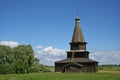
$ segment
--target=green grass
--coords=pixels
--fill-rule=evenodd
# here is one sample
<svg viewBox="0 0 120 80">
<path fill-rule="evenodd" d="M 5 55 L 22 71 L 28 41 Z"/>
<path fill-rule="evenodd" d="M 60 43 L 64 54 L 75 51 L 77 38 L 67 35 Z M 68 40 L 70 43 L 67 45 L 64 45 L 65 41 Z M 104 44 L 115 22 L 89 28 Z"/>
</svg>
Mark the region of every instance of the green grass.
<svg viewBox="0 0 120 80">
<path fill-rule="evenodd" d="M 107 71 L 120 71 L 120 66 L 106 66 L 102 67 L 102 70 Z"/>
<path fill-rule="evenodd" d="M 113 66 L 115 67 L 111 66 L 113 67 L 109 66 L 105 66 L 101 68 L 103 69 L 98 71 L 99 72 L 93 73 L 95 72 L 91 73 L 53 73 L 55 72 L 47 73 L 37 73 L 21 74 L 8 74 L 0 75 L 0 80 L 120 80 L 120 66 Z M 49 70 L 53 71 L 54 67 L 50 66 L 52 67 L 46 66 L 46 68 L 51 69 Z"/>
<path fill-rule="evenodd" d="M 120 71 L 100 71 L 96 73 L 37 73 L 23 74 L 12 74 L 0 75 L 0 80 L 120 80 Z"/>
</svg>

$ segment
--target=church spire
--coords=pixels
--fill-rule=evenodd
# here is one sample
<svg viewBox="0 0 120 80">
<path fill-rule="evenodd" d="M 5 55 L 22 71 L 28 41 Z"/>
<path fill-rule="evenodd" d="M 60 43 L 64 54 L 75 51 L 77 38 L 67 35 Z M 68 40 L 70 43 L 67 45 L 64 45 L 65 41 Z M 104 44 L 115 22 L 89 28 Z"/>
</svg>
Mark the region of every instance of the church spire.
<svg viewBox="0 0 120 80">
<path fill-rule="evenodd" d="M 80 18 L 77 16 L 75 19 L 75 26 L 73 35 L 72 39 L 72 43 L 77 42 L 85 42 L 82 31 L 80 23 Z"/>
</svg>

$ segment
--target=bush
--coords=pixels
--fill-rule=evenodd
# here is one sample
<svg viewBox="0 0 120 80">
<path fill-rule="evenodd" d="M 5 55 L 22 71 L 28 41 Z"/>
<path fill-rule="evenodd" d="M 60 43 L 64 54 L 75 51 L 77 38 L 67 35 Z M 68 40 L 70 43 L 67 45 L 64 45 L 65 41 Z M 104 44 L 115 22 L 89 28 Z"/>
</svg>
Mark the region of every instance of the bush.
<svg viewBox="0 0 120 80">
<path fill-rule="evenodd" d="M 101 66 L 99 66 L 99 70 L 103 70 L 103 67 Z"/>
<path fill-rule="evenodd" d="M 30 72 L 51 72 L 49 69 L 45 68 L 45 66 L 41 64 L 37 63 L 35 64 L 30 68 Z"/>
<path fill-rule="evenodd" d="M 11 74 L 9 73 L 14 73 L 14 69 L 13 65 L 3 64 L 4 65 L 0 65 L 0 74 L 9 74 L 7 73 Z"/>
</svg>

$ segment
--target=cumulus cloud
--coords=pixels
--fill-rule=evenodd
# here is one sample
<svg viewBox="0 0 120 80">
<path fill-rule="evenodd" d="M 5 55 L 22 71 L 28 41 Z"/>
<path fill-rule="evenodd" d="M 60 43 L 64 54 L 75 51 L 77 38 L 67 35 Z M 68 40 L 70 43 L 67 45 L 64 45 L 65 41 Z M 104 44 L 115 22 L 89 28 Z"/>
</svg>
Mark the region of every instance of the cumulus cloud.
<svg viewBox="0 0 120 80">
<path fill-rule="evenodd" d="M 61 49 L 53 48 L 52 46 L 44 47 L 46 48 L 42 47 L 38 46 L 40 47 L 36 47 L 37 50 L 35 52 L 35 56 L 39 58 L 40 59 L 40 63 L 47 65 L 54 65 L 54 62 L 58 60 L 60 60 L 66 58 L 66 54 L 65 50 Z"/>
<path fill-rule="evenodd" d="M 0 45 L 4 45 L 9 46 L 12 48 L 16 47 L 20 44 L 18 42 L 12 41 L 2 41 L 1 40 Z"/>
<path fill-rule="evenodd" d="M 66 52 L 67 50 L 60 49 L 56 48 L 51 47 L 53 46 L 44 47 L 40 45 L 38 45 L 37 47 L 36 45 L 35 53 L 35 57 L 38 57 L 40 59 L 40 63 L 47 65 L 54 65 L 54 62 L 60 60 L 65 59 L 66 57 Z M 108 50 L 104 51 L 91 51 L 89 57 L 90 55 L 90 59 L 95 60 L 99 62 L 99 64 L 120 64 L 120 50 Z M 4 45 L 9 46 L 12 48 L 16 47 L 20 44 L 18 42 L 12 41 L 2 41 L 1 40 L 0 45 Z"/>
<path fill-rule="evenodd" d="M 55 48 L 54 48 L 51 46 L 45 47 L 45 48 L 40 46 L 35 48 L 37 49 L 35 52 L 35 56 L 39 58 L 40 59 L 40 63 L 47 65 L 54 65 L 54 62 L 59 60 L 66 59 L 66 50 Z M 110 50 L 106 51 L 91 51 L 89 57 L 90 55 L 90 59 L 95 60 L 99 62 L 99 64 L 120 64 L 120 50 L 116 51 L 117 50 Z"/>
<path fill-rule="evenodd" d="M 99 64 L 120 64 L 120 50 L 109 50 L 105 51 L 91 51 L 90 56 L 91 59 L 99 61 Z"/>
</svg>

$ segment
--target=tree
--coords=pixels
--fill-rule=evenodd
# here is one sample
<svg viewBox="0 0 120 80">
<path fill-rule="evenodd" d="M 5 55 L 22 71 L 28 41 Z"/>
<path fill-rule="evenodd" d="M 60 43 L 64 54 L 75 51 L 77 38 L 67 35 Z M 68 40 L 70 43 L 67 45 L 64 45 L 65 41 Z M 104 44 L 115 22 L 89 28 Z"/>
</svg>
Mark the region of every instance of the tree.
<svg viewBox="0 0 120 80">
<path fill-rule="evenodd" d="M 5 73 L 12 73 L 14 71 L 12 70 L 13 68 L 11 64 L 12 63 L 14 58 L 13 59 L 12 50 L 9 46 L 4 46 L 0 45 L 0 74 Z"/>
<path fill-rule="evenodd" d="M 39 59 L 34 56 L 34 52 L 31 46 L 32 45 L 20 45 L 16 47 L 12 48 L 11 48 L 8 46 L 6 46 L 0 45 L 0 74 L 15 73 L 22 73 L 37 72 L 49 72 L 51 71 L 47 69 L 43 66 L 45 65 L 41 65 L 39 62 Z"/>
<path fill-rule="evenodd" d="M 31 65 L 32 66 L 34 62 L 34 52 L 31 46 L 29 45 L 25 46 L 27 45 L 20 45 L 17 47 L 13 48 L 14 56 L 14 60 L 15 58 L 14 63 L 16 71 L 14 72 L 16 72 L 19 73 L 17 72 L 22 73 L 29 73 Z M 18 67 L 19 64 L 19 69 Z M 16 65 L 17 63 L 17 67 Z"/>
<path fill-rule="evenodd" d="M 0 64 L 8 64 L 12 63 L 13 59 L 12 53 L 12 49 L 8 46 L 0 46 Z"/>
</svg>

